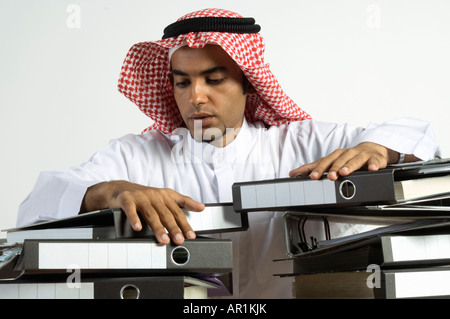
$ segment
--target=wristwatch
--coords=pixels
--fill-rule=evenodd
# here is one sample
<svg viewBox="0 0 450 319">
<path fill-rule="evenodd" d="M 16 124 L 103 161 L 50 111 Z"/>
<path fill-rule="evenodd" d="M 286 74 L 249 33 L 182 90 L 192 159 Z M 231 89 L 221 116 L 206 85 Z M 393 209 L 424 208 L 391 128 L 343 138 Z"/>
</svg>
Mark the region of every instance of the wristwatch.
<svg viewBox="0 0 450 319">
<path fill-rule="evenodd" d="M 397 164 L 400 164 L 404 162 L 405 158 L 405 153 L 399 153 L 399 158 Z"/>
</svg>

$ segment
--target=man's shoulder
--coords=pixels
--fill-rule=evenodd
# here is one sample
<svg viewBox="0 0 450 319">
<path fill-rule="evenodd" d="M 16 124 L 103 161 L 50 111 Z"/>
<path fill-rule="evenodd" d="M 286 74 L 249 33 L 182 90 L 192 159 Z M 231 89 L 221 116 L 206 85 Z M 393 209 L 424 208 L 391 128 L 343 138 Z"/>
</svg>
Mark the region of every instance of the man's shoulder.
<svg viewBox="0 0 450 319">
<path fill-rule="evenodd" d="M 139 145 L 151 143 L 169 144 L 173 141 L 174 137 L 159 130 L 148 130 L 140 134 L 136 133 L 130 133 L 116 139 L 115 140 L 121 144 L 128 145 Z"/>
<path fill-rule="evenodd" d="M 277 125 L 273 125 L 266 128 L 263 135 L 279 137 L 279 138 L 284 139 L 288 136 L 293 139 L 296 139 L 305 141 L 314 137 L 317 136 L 327 135 L 336 130 L 338 124 L 330 122 L 326 122 L 309 119 L 298 121 L 293 121 L 285 124 Z"/>
<path fill-rule="evenodd" d="M 335 123 L 315 120 L 313 119 L 306 119 L 304 120 L 294 121 L 276 126 L 270 126 L 271 129 L 284 130 L 300 130 L 319 129 L 331 127 L 335 127 L 337 124 Z"/>
<path fill-rule="evenodd" d="M 309 128 L 313 126 L 315 125 L 313 124 L 318 123 L 315 121 L 310 119 L 306 119 L 306 120 L 293 121 L 286 123 L 278 125 L 265 126 L 265 129 L 269 131 L 278 131 L 282 132 L 282 131 L 286 132 L 291 131 L 295 131 L 301 129 Z"/>
</svg>

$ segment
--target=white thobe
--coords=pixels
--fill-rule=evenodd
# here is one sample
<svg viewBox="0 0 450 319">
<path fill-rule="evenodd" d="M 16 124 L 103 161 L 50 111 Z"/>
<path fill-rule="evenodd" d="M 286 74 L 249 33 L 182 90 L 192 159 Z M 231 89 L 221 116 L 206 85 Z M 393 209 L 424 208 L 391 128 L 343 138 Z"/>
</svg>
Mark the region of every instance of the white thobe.
<svg viewBox="0 0 450 319">
<path fill-rule="evenodd" d="M 365 141 L 377 143 L 401 153 L 412 154 L 423 160 L 430 160 L 440 152 L 433 132 L 428 123 L 412 119 L 399 119 L 379 125 L 372 124 L 364 128 L 308 120 L 266 128 L 262 123 L 250 124 L 244 121 L 242 128 L 234 141 L 222 148 L 195 141 L 186 129 L 180 128 L 171 136 L 155 130 L 139 135 L 128 135 L 111 141 L 109 145 L 95 154 L 86 162 L 78 166 L 62 170 L 41 173 L 33 190 L 20 206 L 16 225 L 21 226 L 42 220 L 67 217 L 78 214 L 86 188 L 99 182 L 117 180 L 124 180 L 148 186 L 170 188 L 203 203 L 223 203 L 232 201 L 231 189 L 234 182 L 288 177 L 289 171 L 327 155 L 339 148 L 349 148 Z M 241 298 L 291 298 L 291 283 L 289 278 L 282 279 L 273 274 L 292 272 L 290 263 L 273 262 L 274 259 L 285 258 L 284 234 L 281 213 L 267 212 L 248 213 L 250 229 L 242 232 L 223 234 L 223 237 L 233 238 L 234 249 L 234 296 Z M 342 224 L 333 230 L 335 235 L 341 234 L 353 226 Z"/>
</svg>

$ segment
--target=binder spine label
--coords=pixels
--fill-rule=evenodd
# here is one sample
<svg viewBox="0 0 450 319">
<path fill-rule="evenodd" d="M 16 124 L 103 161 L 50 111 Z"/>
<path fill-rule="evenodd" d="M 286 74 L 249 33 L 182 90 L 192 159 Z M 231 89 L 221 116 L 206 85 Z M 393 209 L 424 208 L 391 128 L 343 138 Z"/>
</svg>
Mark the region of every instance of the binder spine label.
<svg viewBox="0 0 450 319">
<path fill-rule="evenodd" d="M 382 246 L 384 251 L 388 252 L 385 256 L 386 262 L 397 262 L 412 261 L 425 260 L 429 261 L 433 260 L 450 259 L 450 235 L 446 234 L 440 234 L 436 235 L 412 236 L 398 236 L 382 237 L 381 240 Z"/>
<path fill-rule="evenodd" d="M 326 179 L 305 183 L 290 181 L 275 183 L 265 183 L 250 185 L 240 185 L 241 201 L 241 210 L 260 208 L 285 207 L 311 205 L 319 205 L 336 203 L 336 191 L 334 182 Z"/>
<path fill-rule="evenodd" d="M 94 299 L 94 283 L 79 283 L 80 287 L 72 288 L 65 283 L 32 283 L 8 284 L 2 284 L 0 287 L 0 299 Z"/>
<path fill-rule="evenodd" d="M 164 269 L 167 267 L 166 256 L 166 246 L 155 243 L 57 243 L 45 242 L 47 243 L 39 243 L 38 269 L 65 269 L 77 267 L 84 269 Z"/>
</svg>

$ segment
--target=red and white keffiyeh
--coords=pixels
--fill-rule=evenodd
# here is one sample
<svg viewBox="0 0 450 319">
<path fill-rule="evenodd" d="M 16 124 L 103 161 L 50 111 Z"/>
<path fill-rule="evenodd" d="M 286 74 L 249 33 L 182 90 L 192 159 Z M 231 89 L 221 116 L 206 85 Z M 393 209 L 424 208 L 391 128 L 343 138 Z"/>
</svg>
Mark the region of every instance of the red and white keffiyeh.
<svg viewBox="0 0 450 319">
<path fill-rule="evenodd" d="M 294 121 L 307 119 L 311 117 L 299 107 L 284 93 L 275 77 L 264 62 L 264 54 L 265 48 L 262 36 L 258 33 L 237 33 L 208 31 L 206 32 L 192 32 L 156 41 L 138 43 L 131 47 L 125 58 L 118 83 L 118 90 L 133 102 L 149 117 L 154 120 L 154 124 L 147 129 L 158 129 L 166 133 L 170 133 L 177 128 L 183 126 L 183 122 L 174 98 L 173 88 L 170 79 L 171 70 L 168 55 L 170 49 L 186 43 L 190 48 L 201 48 L 208 44 L 219 44 L 239 66 L 255 89 L 257 93 L 248 97 L 245 113 L 247 121 L 251 123 L 261 121 L 269 125 L 279 125 Z M 193 12 L 181 17 L 178 21 L 195 18 L 210 17 L 243 18 L 240 14 L 221 9 L 205 9 L 200 11 Z"/>
</svg>

